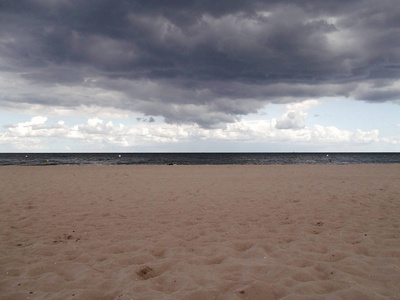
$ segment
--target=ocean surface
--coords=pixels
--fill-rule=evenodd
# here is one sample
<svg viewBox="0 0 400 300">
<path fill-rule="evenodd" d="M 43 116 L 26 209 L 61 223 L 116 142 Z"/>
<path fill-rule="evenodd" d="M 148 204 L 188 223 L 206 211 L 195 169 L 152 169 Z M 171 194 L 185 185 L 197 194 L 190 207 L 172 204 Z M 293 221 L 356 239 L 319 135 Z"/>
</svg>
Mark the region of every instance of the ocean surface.
<svg viewBox="0 0 400 300">
<path fill-rule="evenodd" d="M 332 164 L 336 165 L 351 164 L 400 164 L 400 153 L 0 153 L 0 166 L 14 165 L 17 166 L 38 166 L 61 165 L 166 165 L 170 164 L 185 165 L 247 165 L 251 164 L 262 165 L 318 164 Z"/>
</svg>

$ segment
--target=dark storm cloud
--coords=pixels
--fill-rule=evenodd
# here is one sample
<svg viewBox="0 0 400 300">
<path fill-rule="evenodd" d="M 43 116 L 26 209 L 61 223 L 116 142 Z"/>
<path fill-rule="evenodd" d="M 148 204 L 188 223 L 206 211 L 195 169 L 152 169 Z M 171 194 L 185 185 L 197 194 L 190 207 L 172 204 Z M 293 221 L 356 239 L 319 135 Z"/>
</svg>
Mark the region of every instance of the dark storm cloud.
<svg viewBox="0 0 400 300">
<path fill-rule="evenodd" d="M 203 0 L 181 1 L 173 0 L 114 1 L 108 0 L 17 0 L 0 2 L 0 67 L 3 71 L 17 74 L 37 87 L 57 84 L 74 88 L 90 87 L 119 92 L 125 97 L 118 100 L 97 99 L 97 104 L 140 111 L 150 116 L 161 115 L 168 122 L 195 122 L 205 127 L 236 120 L 239 116 L 255 112 L 269 102 L 281 103 L 299 101 L 312 97 L 333 96 L 347 96 L 362 100 L 378 102 L 397 100 L 400 69 L 400 4 L 397 0 L 321 1 L 314 0 L 280 1 L 233 0 L 229 1 Z M 54 96 L 40 102 L 64 106 L 76 105 L 76 101 L 67 97 Z M 39 97 L 30 95 L 25 102 L 32 102 Z"/>
</svg>

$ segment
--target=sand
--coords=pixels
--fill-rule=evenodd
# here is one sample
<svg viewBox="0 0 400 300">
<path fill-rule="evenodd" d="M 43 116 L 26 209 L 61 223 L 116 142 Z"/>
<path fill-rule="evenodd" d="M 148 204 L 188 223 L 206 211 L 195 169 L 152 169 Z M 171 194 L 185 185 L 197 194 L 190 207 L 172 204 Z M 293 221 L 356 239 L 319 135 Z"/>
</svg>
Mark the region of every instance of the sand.
<svg viewBox="0 0 400 300">
<path fill-rule="evenodd" d="M 302 165 L 274 166 L 62 166 L 40 167 L 0 167 L 0 299 L 400 299 L 400 165 L 350 165 L 342 166 Z"/>
</svg>

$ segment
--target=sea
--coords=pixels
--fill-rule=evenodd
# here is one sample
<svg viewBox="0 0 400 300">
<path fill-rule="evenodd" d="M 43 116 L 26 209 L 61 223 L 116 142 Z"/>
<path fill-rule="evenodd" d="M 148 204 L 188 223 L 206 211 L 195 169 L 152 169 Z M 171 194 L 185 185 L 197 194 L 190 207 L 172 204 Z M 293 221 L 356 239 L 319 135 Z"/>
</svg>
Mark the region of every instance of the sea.
<svg viewBox="0 0 400 300">
<path fill-rule="evenodd" d="M 325 165 L 329 164 L 334 165 L 361 164 L 400 164 L 400 152 L 372 153 L 336 153 L 317 152 L 319 153 L 0 153 L 0 166 L 43 166 L 66 165 L 289 165 L 304 164 Z"/>
</svg>

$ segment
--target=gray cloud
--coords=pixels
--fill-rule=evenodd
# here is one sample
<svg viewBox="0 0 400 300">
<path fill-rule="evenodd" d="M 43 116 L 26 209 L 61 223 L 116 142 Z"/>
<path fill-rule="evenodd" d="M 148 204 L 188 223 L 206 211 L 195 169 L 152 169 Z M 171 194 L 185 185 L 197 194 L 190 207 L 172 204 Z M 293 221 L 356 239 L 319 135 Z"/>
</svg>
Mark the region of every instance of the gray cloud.
<svg viewBox="0 0 400 300">
<path fill-rule="evenodd" d="M 166 0 L 119 1 L 103 0 L 61 1 L 39 0 L 18 0 L 0 2 L 0 68 L 4 74 L 16 74 L 29 85 L 29 92 L 16 95 L 1 95 L 3 101 L 10 99 L 21 102 L 71 107 L 80 104 L 90 104 L 138 111 L 150 116 L 163 116 L 168 123 L 197 123 L 205 128 L 236 121 L 240 116 L 255 112 L 268 103 L 285 103 L 323 96 L 344 96 L 366 101 L 380 102 L 398 100 L 400 67 L 400 55 L 398 39 L 400 32 L 400 5 L 397 0 L 373 1 L 366 0 L 350 1 L 272 1 L 240 0 L 226 1 L 196 0 L 188 1 Z M 68 87 L 71 91 L 82 90 L 77 98 L 68 97 L 67 93 L 49 94 L 56 86 Z M 117 93 L 119 98 L 99 97 L 90 92 L 95 89 Z"/>
</svg>

